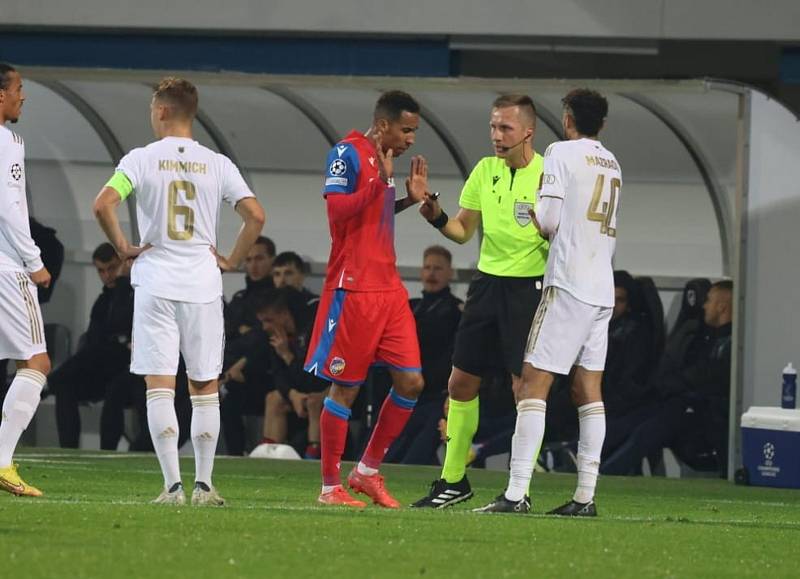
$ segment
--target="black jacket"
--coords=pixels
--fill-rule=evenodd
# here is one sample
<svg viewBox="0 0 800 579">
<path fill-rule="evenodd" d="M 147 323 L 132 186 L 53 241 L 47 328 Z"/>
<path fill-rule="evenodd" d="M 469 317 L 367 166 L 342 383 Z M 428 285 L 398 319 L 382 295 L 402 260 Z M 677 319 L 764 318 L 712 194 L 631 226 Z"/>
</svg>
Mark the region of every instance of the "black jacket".
<svg viewBox="0 0 800 579">
<path fill-rule="evenodd" d="M 456 331 L 461 318 L 463 301 L 451 294 L 449 286 L 440 291 L 433 293 L 423 292 L 423 297 L 410 299 L 410 306 L 415 318 L 421 354 L 422 372 L 425 383 L 425 387 L 420 397 L 420 402 L 444 397 L 451 370 Z"/>
<path fill-rule="evenodd" d="M 622 415 L 641 405 L 649 395 L 646 381 L 649 339 L 647 330 L 637 315 L 628 313 L 610 321 L 608 333 L 608 349 L 602 383 L 603 395 L 606 411 L 609 415 Z"/>
<path fill-rule="evenodd" d="M 273 357 L 273 374 L 276 388 L 286 395 L 291 388 L 307 393 L 322 392 L 329 386 L 329 382 L 316 376 L 304 370 L 304 365 L 311 339 L 318 303 L 315 299 L 310 304 L 306 301 L 302 312 L 293 312 L 296 328 L 296 334 L 292 337 L 290 346 L 294 357 L 291 364 L 287 365 L 283 359 L 270 347 Z M 302 293 L 304 301 L 309 298 Z"/>
<path fill-rule="evenodd" d="M 39 223 L 35 218 L 29 218 L 30 226 L 31 236 L 35 243 L 40 248 L 42 261 L 51 275 L 51 281 L 47 288 L 39 287 L 37 292 L 39 304 L 43 304 L 48 302 L 51 296 L 62 269 L 64 258 L 64 246 L 56 236 L 56 230 Z"/>
<path fill-rule="evenodd" d="M 239 329 L 243 325 L 252 328 L 260 327 L 255 311 L 261 295 L 274 288 L 273 279 L 269 276 L 259 281 L 251 281 L 249 277 L 245 277 L 246 285 L 245 289 L 236 292 L 226 305 L 224 311 L 226 340 L 233 340 L 240 336 Z"/>
<path fill-rule="evenodd" d="M 731 344 L 731 323 L 718 328 L 711 328 L 699 321 L 689 320 L 675 331 L 668 342 L 659 367 L 653 377 L 655 387 L 663 398 L 678 396 L 697 399 L 728 399 L 730 386 Z"/>
<path fill-rule="evenodd" d="M 84 337 L 84 346 L 119 353 L 124 353 L 129 356 L 128 345 L 131 341 L 134 300 L 134 291 L 128 277 L 119 277 L 113 289 L 104 286 L 100 295 L 96 300 L 91 310 L 89 327 Z"/>
<path fill-rule="evenodd" d="M 269 336 L 262 330 L 258 331 L 259 340 L 253 343 L 246 355 L 248 361 L 244 369 L 245 381 L 255 383 L 272 383 L 285 397 L 292 388 L 305 393 L 321 392 L 329 386 L 328 382 L 314 375 L 304 371 L 304 364 L 311 338 L 318 303 L 315 299 L 309 305 L 307 294 L 294 291 L 296 297 L 289 306 L 296 330 L 294 335 L 290 337 L 290 348 L 294 358 L 289 365 L 279 356 L 269 342 Z"/>
</svg>

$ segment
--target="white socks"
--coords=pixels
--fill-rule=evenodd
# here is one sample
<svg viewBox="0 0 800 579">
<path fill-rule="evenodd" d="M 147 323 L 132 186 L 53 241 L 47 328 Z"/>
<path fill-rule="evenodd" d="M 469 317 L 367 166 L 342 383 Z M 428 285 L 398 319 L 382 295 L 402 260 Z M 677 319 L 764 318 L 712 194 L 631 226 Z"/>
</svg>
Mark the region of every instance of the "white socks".
<svg viewBox="0 0 800 579">
<path fill-rule="evenodd" d="M 528 492 L 535 462 L 544 437 L 546 408 L 546 401 L 538 399 L 524 399 L 517 406 L 517 417 L 515 431 L 512 441 L 509 484 L 505 494 L 507 500 L 516 502 L 522 500 Z"/>
<path fill-rule="evenodd" d="M 578 466 L 578 480 L 577 487 L 573 500 L 579 503 L 587 503 L 593 500 L 595 491 L 606 430 L 606 423 L 604 406 L 603 402 L 595 402 L 578 407 L 579 421 Z"/>
<path fill-rule="evenodd" d="M 0 468 L 11 466 L 14 451 L 23 432 L 27 428 L 33 417 L 40 401 L 40 393 L 46 382 L 46 376 L 37 370 L 25 368 L 18 370 L 9 389 L 2 407 L 2 421 L 0 425 Z"/>
<path fill-rule="evenodd" d="M 162 471 L 166 488 L 170 488 L 176 483 L 181 482 L 179 467 L 178 448 L 178 438 L 179 428 L 174 405 L 174 389 L 149 389 L 147 393 L 147 410 L 150 433 Z M 196 482 L 202 482 L 211 487 L 211 480 L 220 427 L 219 393 L 205 395 L 191 396 L 192 409 L 191 436 L 195 454 Z"/>
<path fill-rule="evenodd" d="M 220 406 L 218 393 L 212 394 L 191 396 L 192 411 L 191 432 L 192 443 L 194 448 L 196 472 L 195 481 L 204 483 L 210 487 L 213 485 L 211 480 L 220 428 Z"/>
<path fill-rule="evenodd" d="M 181 482 L 179 469 L 178 446 L 179 427 L 174 404 L 174 390 L 168 388 L 147 390 L 147 416 L 152 442 L 161 467 L 166 489 L 170 489 L 176 483 Z"/>
</svg>

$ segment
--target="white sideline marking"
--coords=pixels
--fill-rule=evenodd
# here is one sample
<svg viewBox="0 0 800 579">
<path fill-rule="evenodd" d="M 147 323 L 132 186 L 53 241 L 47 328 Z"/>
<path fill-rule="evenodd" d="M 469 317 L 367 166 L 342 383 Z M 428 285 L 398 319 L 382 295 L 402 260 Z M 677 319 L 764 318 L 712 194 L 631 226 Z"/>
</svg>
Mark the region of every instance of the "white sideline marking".
<svg viewBox="0 0 800 579">
<path fill-rule="evenodd" d="M 38 463 L 60 465 L 91 465 L 92 463 L 87 461 L 57 460 L 50 459 L 32 458 L 24 458 L 23 460 L 27 463 Z"/>
<path fill-rule="evenodd" d="M 53 458 L 64 459 L 104 459 L 127 458 L 139 458 L 147 455 L 135 455 L 123 453 L 103 454 L 75 453 L 18 453 L 13 456 L 25 460 L 33 460 L 38 458 L 47 459 Z"/>
<path fill-rule="evenodd" d="M 97 472 L 90 462 L 66 461 L 41 460 L 32 462 L 37 462 L 44 468 L 51 466 L 60 468 L 64 465 L 71 466 L 70 470 L 81 471 Z M 160 473 L 155 456 L 152 456 L 153 464 L 152 469 L 131 468 L 102 470 L 103 474 L 142 474 L 151 475 Z M 265 472 L 258 474 L 248 475 L 233 473 L 225 474 L 223 478 L 243 480 L 257 480 L 261 481 L 275 477 L 282 477 L 284 474 Z M 187 476 L 195 472 L 185 469 L 181 473 Z"/>
<path fill-rule="evenodd" d="M 73 458 L 80 459 L 137 459 L 154 457 L 154 453 L 145 453 L 147 452 L 137 453 L 116 452 L 107 454 L 85 453 L 15 453 L 14 457 L 27 460 L 38 458 L 60 458 L 69 459 Z M 244 457 L 239 457 L 223 455 L 217 455 L 214 460 L 238 459 Z"/>
</svg>

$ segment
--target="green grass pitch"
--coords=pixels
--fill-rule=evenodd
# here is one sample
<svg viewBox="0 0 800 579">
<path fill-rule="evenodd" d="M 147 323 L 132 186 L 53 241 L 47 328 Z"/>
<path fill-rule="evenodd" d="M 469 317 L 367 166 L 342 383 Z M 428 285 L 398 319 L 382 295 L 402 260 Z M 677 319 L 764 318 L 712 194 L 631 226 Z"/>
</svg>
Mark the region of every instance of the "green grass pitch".
<svg viewBox="0 0 800 579">
<path fill-rule="evenodd" d="M 468 512 L 498 494 L 507 479 L 503 472 L 469 471 L 476 498 L 446 511 L 384 510 L 371 506 L 361 512 L 316 505 L 319 480 L 317 462 L 218 459 L 214 481 L 229 504 L 223 508 L 166 507 L 147 504 L 158 494 L 161 480 L 154 455 L 78 453 L 24 449 L 17 457 L 23 477 L 46 492 L 44 499 L 24 499 L 0 493 L 0 576 L 15 579 L 46 577 L 158 578 L 179 577 L 378 577 L 539 577 L 800 577 L 800 495 L 797 491 L 739 487 L 720 480 L 683 480 L 601 477 L 597 500 L 600 517 L 593 520 L 566 520 L 540 515 L 571 497 L 574 475 L 537 475 L 533 489 L 534 515 L 481 515 Z M 422 496 L 438 468 L 386 466 L 388 486 L 405 505 Z M 181 460 L 185 485 L 192 483 L 192 460 Z"/>
</svg>

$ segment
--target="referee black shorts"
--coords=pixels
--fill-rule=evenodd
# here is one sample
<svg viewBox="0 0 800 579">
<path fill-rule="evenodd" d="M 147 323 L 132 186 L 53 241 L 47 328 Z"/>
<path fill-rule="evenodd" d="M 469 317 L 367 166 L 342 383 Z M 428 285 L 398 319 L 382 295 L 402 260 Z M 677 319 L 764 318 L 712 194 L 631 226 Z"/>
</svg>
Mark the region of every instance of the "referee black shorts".
<svg viewBox="0 0 800 579">
<path fill-rule="evenodd" d="M 504 369 L 517 376 L 521 375 L 524 352 L 532 321 L 542 295 L 542 277 L 501 277 L 478 272 L 468 287 L 467 299 L 456 336 L 452 366 L 470 374 L 482 376 L 493 370 Z"/>
</svg>

